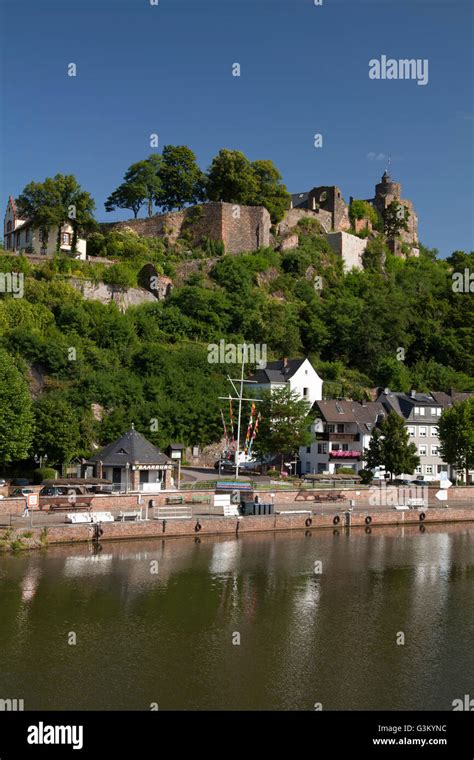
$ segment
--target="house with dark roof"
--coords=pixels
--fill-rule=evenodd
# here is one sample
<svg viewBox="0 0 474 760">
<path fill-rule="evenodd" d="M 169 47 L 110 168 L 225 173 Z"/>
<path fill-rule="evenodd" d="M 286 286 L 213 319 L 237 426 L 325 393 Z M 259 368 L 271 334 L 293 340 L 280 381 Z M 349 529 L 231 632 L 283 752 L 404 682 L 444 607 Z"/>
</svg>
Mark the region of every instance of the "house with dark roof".
<svg viewBox="0 0 474 760">
<path fill-rule="evenodd" d="M 273 390 L 290 386 L 291 391 L 296 392 L 300 398 L 306 399 L 312 406 L 315 401 L 322 398 L 322 386 L 323 382 L 314 368 L 308 358 L 289 359 L 285 358 L 267 363 L 265 368 L 258 370 L 248 379 L 257 383 L 252 387 L 257 391 Z"/>
<path fill-rule="evenodd" d="M 106 446 L 82 464 L 83 476 L 105 478 L 113 483 L 116 491 L 134 491 L 153 492 L 163 489 L 171 488 L 173 461 L 163 453 L 136 430 L 133 423 L 131 429 L 116 440 Z"/>
<path fill-rule="evenodd" d="M 328 473 L 335 474 L 342 468 L 350 468 L 356 473 L 365 467 L 364 452 L 368 447 L 374 429 L 386 415 L 383 405 L 379 402 L 366 402 L 360 403 L 344 399 L 317 401 L 313 407 L 314 419 L 311 429 L 314 435 L 314 440 L 300 456 L 302 473 L 313 473 L 317 474 Z"/>
<path fill-rule="evenodd" d="M 443 461 L 439 454 L 438 422 L 443 411 L 458 402 L 465 400 L 474 394 L 462 393 L 451 390 L 449 393 L 439 392 L 420 393 L 413 390 L 408 393 L 392 392 L 388 387 L 379 393 L 378 400 L 383 405 L 387 412 L 394 411 L 404 419 L 411 441 L 416 444 L 420 462 L 415 473 L 408 473 L 403 475 L 411 475 L 415 474 L 423 476 L 426 481 L 439 479 L 441 473 L 448 473 L 454 477 L 454 473 L 450 471 L 448 464 Z M 464 473 L 459 473 L 457 477 L 462 477 Z"/>
</svg>

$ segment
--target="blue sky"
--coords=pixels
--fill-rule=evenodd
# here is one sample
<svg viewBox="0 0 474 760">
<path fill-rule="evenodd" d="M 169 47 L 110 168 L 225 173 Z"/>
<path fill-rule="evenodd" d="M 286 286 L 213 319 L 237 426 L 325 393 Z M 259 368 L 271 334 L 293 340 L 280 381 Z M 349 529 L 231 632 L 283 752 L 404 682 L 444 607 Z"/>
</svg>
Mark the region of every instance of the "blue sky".
<svg viewBox="0 0 474 760">
<path fill-rule="evenodd" d="M 221 147 L 243 150 L 250 159 L 271 158 L 279 169 L 290 193 L 325 184 L 337 184 L 345 197 L 369 198 L 391 155 L 391 176 L 402 184 L 403 196 L 412 200 L 419 217 L 420 240 L 445 256 L 457 249 L 473 250 L 473 142 L 474 120 L 473 85 L 473 3 L 469 0 L 410 0 L 323 0 L 323 6 L 314 6 L 314 0 L 159 0 L 158 7 L 145 0 L 0 0 L 0 30 L 2 92 L 1 139 L 2 145 L 0 199 L 4 207 L 9 194 L 18 195 L 27 182 L 60 173 L 73 173 L 96 200 L 99 221 L 131 217 L 130 212 L 106 214 L 103 203 L 130 164 L 151 154 L 149 135 L 158 132 L 160 144 L 189 144 L 204 170 Z M 379 57 L 429 59 L 429 82 L 425 87 L 411 80 L 370 80 L 368 60 Z M 323 148 L 313 147 L 314 133 L 323 133 Z M 67 64 L 77 63 L 77 77 L 67 77 Z M 232 77 L 232 63 L 241 65 L 241 77 Z"/>
</svg>

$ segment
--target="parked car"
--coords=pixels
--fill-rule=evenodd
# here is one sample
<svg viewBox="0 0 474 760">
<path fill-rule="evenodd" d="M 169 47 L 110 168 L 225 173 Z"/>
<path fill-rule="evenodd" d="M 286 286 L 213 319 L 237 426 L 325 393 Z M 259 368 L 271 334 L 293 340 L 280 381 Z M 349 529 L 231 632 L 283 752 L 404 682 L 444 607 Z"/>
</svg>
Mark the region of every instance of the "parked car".
<svg viewBox="0 0 474 760">
<path fill-rule="evenodd" d="M 423 487 L 432 485 L 432 482 L 426 481 L 427 480 L 423 480 L 419 479 L 421 480 L 416 480 L 412 481 L 410 485 L 415 486 Z"/>
<path fill-rule="evenodd" d="M 13 497 L 18 497 L 25 496 L 31 493 L 34 493 L 34 489 L 28 488 L 17 488 L 12 491 L 10 495 Z"/>
<path fill-rule="evenodd" d="M 235 472 L 236 466 L 234 461 L 230 460 L 217 460 L 214 466 L 216 470 L 220 470 L 222 472 Z"/>
<path fill-rule="evenodd" d="M 26 478 L 14 478 L 11 482 L 12 487 L 13 486 L 18 486 L 23 487 L 31 485 L 31 481 Z"/>
<path fill-rule="evenodd" d="M 416 485 L 416 481 L 405 479 L 396 478 L 391 482 L 395 485 L 399 485 L 408 486 Z"/>
<path fill-rule="evenodd" d="M 5 487 L 7 485 L 7 481 L 5 479 L 1 478 L 0 479 L 0 487 Z"/>
</svg>

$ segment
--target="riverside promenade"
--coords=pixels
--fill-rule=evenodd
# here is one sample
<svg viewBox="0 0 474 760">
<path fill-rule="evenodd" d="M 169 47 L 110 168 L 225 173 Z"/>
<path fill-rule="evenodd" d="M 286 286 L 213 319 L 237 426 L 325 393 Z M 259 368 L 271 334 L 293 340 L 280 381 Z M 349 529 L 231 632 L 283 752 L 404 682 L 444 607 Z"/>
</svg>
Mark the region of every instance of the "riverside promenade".
<svg viewBox="0 0 474 760">
<path fill-rule="evenodd" d="M 66 524 L 65 513 L 48 513 L 35 511 L 26 518 L 21 518 L 21 509 L 11 513 L 12 503 L 22 500 L 4 499 L 0 501 L 0 547 L 4 550 L 42 547 L 53 544 L 77 542 L 93 542 L 137 538 L 170 538 L 182 536 L 191 536 L 197 539 L 207 535 L 241 535 L 254 532 L 331 529 L 337 531 L 342 529 L 361 528 L 368 533 L 380 526 L 417 526 L 422 533 L 432 525 L 474 521 L 474 488 L 451 487 L 447 502 L 439 502 L 436 498 L 437 489 L 427 488 L 425 506 L 414 509 L 400 510 L 386 504 L 377 504 L 377 493 L 372 489 L 338 489 L 341 499 L 337 501 L 324 501 L 328 496 L 328 490 L 312 489 L 276 493 L 265 490 L 257 491 L 260 502 L 273 501 L 275 513 L 267 515 L 223 517 L 222 510 L 210 504 L 192 504 L 189 492 L 181 492 L 189 505 L 189 516 L 180 518 L 172 517 L 160 517 L 150 502 L 163 507 L 170 495 L 164 492 L 155 495 L 131 494 L 116 496 L 94 496 L 92 511 L 111 512 L 115 518 L 123 510 L 141 510 L 143 519 L 148 514 L 148 518 L 130 522 L 113 521 L 96 524 Z M 378 501 L 384 501 L 383 488 Z M 174 491 L 171 496 L 175 497 L 179 493 Z M 209 490 L 201 494 L 209 496 Z"/>
</svg>

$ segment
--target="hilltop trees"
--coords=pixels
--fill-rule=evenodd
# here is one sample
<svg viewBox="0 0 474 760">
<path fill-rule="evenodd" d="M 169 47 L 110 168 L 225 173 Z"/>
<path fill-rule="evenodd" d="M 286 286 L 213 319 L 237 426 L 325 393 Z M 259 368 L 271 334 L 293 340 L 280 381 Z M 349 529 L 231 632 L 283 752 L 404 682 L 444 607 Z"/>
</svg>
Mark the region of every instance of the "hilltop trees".
<svg viewBox="0 0 474 760">
<path fill-rule="evenodd" d="M 90 194 L 82 189 L 73 175 L 56 174 L 54 178 L 47 178 L 43 183 L 31 182 L 26 186 L 16 202 L 19 214 L 30 221 L 41 230 L 42 237 L 46 239 L 51 228 L 57 225 L 57 250 L 61 248 L 61 225 L 70 223 L 73 229 L 72 251 L 75 251 L 79 234 L 92 230 L 96 226 L 93 214 L 95 203 Z"/>
<path fill-rule="evenodd" d="M 17 368 L 12 358 L 4 349 L 0 349 L 0 461 L 2 465 L 7 465 L 13 462 L 24 459 L 28 456 L 33 437 L 33 424 L 32 403 L 30 398 L 27 384 L 21 373 Z"/>
<path fill-rule="evenodd" d="M 163 148 L 162 159 L 162 164 L 159 171 L 159 177 L 162 184 L 161 192 L 157 202 L 166 211 L 171 211 L 175 209 L 181 209 L 188 204 L 193 204 L 205 199 L 204 186 L 205 178 L 197 164 L 195 154 L 186 146 L 176 146 L 168 145 Z"/>
<path fill-rule="evenodd" d="M 271 160 L 259 160 L 252 162 L 240 151 L 221 149 L 212 162 L 208 172 L 207 185 L 207 195 L 210 200 L 246 205 L 262 205 L 266 207 L 270 214 L 273 223 L 280 221 L 283 217 L 285 210 L 289 207 L 290 197 L 283 184 L 281 175 Z"/>
<path fill-rule="evenodd" d="M 187 204 L 195 203 L 204 198 L 204 176 L 197 164 L 194 153 L 187 147 L 166 145 L 161 154 L 151 154 L 147 159 L 132 164 L 124 175 L 124 181 L 109 197 L 104 204 L 107 212 L 120 208 L 133 210 L 135 219 L 142 206 L 146 205 L 148 216 L 152 216 L 154 203 L 167 211 L 183 208 Z"/>
<path fill-rule="evenodd" d="M 141 207 L 146 204 L 148 216 L 153 214 L 153 205 L 161 195 L 162 184 L 159 172 L 162 165 L 162 159 L 160 154 L 152 154 L 146 159 L 132 164 L 125 173 L 123 182 L 109 197 L 104 204 L 107 212 L 113 211 L 117 208 L 131 209 L 136 218 Z"/>
<path fill-rule="evenodd" d="M 474 468 L 474 396 L 462 402 L 456 403 L 450 408 L 444 410 L 438 424 L 440 444 L 440 455 L 444 461 L 459 470 L 465 471 L 466 483 L 468 483 L 468 471 Z"/>
</svg>

